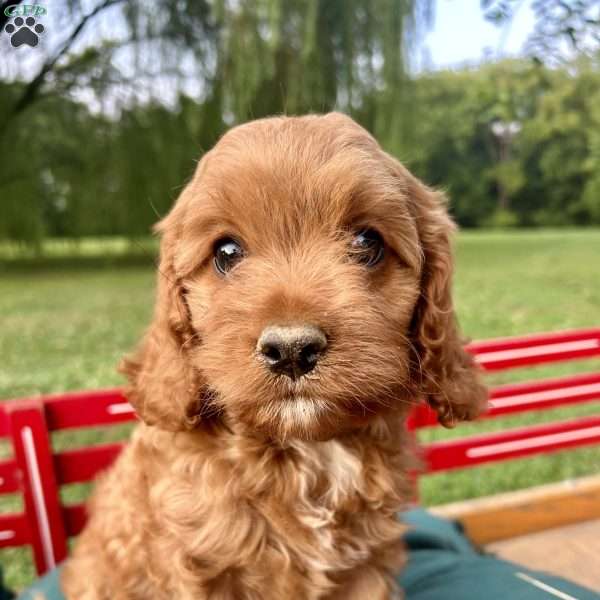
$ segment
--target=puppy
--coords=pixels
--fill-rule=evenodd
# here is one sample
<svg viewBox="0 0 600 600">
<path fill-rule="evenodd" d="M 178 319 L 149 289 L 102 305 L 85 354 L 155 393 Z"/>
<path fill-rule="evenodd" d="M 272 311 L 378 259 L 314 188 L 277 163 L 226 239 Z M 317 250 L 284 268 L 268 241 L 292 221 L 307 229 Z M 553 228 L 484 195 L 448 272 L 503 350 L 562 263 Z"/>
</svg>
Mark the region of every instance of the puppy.
<svg viewBox="0 0 600 600">
<path fill-rule="evenodd" d="M 256 121 L 231 129 L 203 159 L 171 212 L 156 227 L 162 238 L 155 316 L 136 356 L 123 364 L 130 383 L 126 394 L 142 421 L 114 466 L 100 480 L 89 506 L 90 519 L 63 571 L 63 586 L 68 600 L 383 600 L 395 596 L 393 578 L 405 560 L 398 514 L 410 498 L 411 438 L 404 427 L 407 413 L 422 398 L 436 410 L 443 425 L 477 416 L 487 399 L 471 357 L 463 349 L 451 303 L 451 236 L 453 229 L 441 196 L 417 181 L 402 165 L 385 153 L 365 130 L 341 113 L 322 116 L 280 117 Z"/>
</svg>

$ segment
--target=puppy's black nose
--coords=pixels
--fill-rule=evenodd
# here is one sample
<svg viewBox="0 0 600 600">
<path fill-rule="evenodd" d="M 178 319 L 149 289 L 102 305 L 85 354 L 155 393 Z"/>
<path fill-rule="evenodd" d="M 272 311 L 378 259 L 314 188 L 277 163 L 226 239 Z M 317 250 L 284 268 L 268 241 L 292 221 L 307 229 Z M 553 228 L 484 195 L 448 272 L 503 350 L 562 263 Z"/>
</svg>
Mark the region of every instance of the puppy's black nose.
<svg viewBox="0 0 600 600">
<path fill-rule="evenodd" d="M 257 343 L 257 350 L 261 358 L 273 373 L 286 375 L 291 378 L 296 379 L 311 371 L 316 365 L 320 357 L 327 348 L 327 340 L 322 330 L 314 325 L 300 325 L 298 326 L 269 326 L 264 329 Z"/>
</svg>

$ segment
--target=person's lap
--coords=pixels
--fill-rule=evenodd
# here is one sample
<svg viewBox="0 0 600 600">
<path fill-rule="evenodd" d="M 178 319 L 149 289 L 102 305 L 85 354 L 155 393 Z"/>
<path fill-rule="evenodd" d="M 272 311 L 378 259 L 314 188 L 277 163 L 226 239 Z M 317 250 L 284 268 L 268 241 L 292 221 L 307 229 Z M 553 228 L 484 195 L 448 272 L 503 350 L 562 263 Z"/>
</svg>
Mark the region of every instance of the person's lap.
<svg viewBox="0 0 600 600">
<path fill-rule="evenodd" d="M 462 533 L 456 524 L 435 517 L 423 510 L 415 510 L 404 514 L 402 518 L 412 526 L 405 537 L 409 552 L 408 564 L 398 578 L 407 600 L 549 600 L 554 597 L 566 600 L 600 600 L 600 595 L 561 578 L 523 568 L 515 564 L 479 553 Z M 45 576 L 20 596 L 18 600 L 34 600 L 36 594 L 43 593 L 46 600 L 64 600 L 59 583 L 59 568 Z"/>
</svg>

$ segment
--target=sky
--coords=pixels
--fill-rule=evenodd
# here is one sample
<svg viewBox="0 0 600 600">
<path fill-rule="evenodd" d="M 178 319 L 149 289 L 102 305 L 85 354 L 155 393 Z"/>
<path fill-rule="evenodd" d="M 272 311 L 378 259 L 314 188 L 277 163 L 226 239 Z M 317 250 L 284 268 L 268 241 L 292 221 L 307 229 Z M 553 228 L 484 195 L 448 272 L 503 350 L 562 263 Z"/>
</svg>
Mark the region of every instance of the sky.
<svg viewBox="0 0 600 600">
<path fill-rule="evenodd" d="M 490 58 L 518 54 L 528 36 L 534 28 L 534 15 L 531 8 L 532 0 L 523 0 L 510 27 L 506 30 L 496 26 L 485 20 L 480 5 L 480 0 L 436 0 L 435 5 L 435 19 L 433 28 L 425 35 L 422 56 L 417 58 L 417 64 L 431 68 L 449 68 L 478 62 L 483 58 Z"/>
</svg>

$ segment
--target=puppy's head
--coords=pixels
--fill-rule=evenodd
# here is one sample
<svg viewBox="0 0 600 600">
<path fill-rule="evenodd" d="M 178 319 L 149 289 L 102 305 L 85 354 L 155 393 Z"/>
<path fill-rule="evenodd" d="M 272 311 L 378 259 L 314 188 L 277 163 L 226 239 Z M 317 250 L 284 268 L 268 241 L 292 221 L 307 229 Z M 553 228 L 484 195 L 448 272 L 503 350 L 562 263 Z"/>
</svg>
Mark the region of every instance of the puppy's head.
<svg viewBox="0 0 600 600">
<path fill-rule="evenodd" d="M 324 439 L 360 427 L 387 411 L 401 410 L 423 396 L 437 411 L 443 424 L 475 416 L 485 403 L 485 390 L 477 379 L 473 362 L 463 349 L 457 329 L 450 292 L 452 265 L 450 239 L 453 228 L 440 196 L 423 185 L 378 146 L 372 136 L 346 116 L 335 114 L 294 118 L 272 118 L 234 128 L 201 160 L 195 175 L 168 216 L 157 227 L 162 236 L 157 305 L 154 320 L 138 355 L 125 364 L 131 383 L 129 399 L 145 421 L 167 429 L 192 428 L 216 414 L 239 427 L 275 438 Z"/>
</svg>

